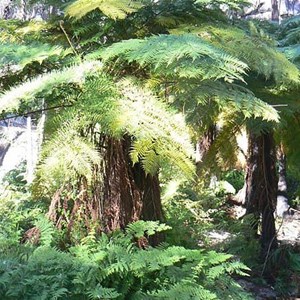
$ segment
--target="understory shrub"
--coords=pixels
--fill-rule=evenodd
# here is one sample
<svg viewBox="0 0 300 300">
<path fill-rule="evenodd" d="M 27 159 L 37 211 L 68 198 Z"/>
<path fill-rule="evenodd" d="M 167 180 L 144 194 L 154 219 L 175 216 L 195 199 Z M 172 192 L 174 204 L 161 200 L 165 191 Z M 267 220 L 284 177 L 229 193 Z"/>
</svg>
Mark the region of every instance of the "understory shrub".
<svg viewBox="0 0 300 300">
<path fill-rule="evenodd" d="M 116 232 L 109 236 L 104 234 L 97 238 L 95 232 L 91 231 L 89 235 L 81 240 L 80 244 L 73 246 L 64 252 L 51 245 L 51 240 L 53 236 L 49 227 L 43 230 L 49 234 L 44 239 L 42 230 L 40 244 L 36 246 L 29 244 L 19 246 L 27 249 L 18 253 L 4 254 L 0 255 L 0 299 L 6 300 L 15 299 L 29 300 L 58 299 L 175 299 L 181 300 L 188 299 L 253 299 L 244 292 L 230 275 L 237 274 L 244 276 L 249 269 L 230 255 L 213 251 L 192 250 L 177 246 L 170 246 L 163 244 L 156 248 L 147 245 L 147 237 L 170 228 L 166 225 L 153 222 L 139 221 L 128 226 L 125 232 Z M 44 222 L 40 221 L 37 226 Z"/>
</svg>

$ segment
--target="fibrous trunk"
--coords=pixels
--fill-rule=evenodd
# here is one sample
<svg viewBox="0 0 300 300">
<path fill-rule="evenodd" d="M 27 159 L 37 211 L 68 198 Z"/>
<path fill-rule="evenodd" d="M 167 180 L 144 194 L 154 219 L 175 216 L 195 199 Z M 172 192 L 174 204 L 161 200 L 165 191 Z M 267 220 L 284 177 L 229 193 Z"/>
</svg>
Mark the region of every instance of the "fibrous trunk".
<svg viewBox="0 0 300 300">
<path fill-rule="evenodd" d="M 247 169 L 246 182 L 246 208 L 248 214 L 253 213 L 257 218 L 261 217 L 261 234 L 262 256 L 264 257 L 268 255 L 269 251 L 277 246 L 276 234 L 274 216 L 274 212 L 276 203 L 277 191 L 276 158 L 275 146 L 272 132 L 269 132 L 258 135 L 251 133 L 249 135 L 249 143 Z"/>
<path fill-rule="evenodd" d="M 76 188 L 78 195 L 76 199 L 68 199 L 62 196 L 64 190 L 74 190 L 74 187 L 66 186 L 59 190 L 54 196 L 47 216 L 59 226 L 64 222 L 67 222 L 67 228 L 71 239 L 72 231 L 78 228 L 78 219 L 81 222 L 80 229 L 84 226 L 87 232 L 96 225 L 98 232 L 104 232 L 108 233 L 118 229 L 123 230 L 129 223 L 140 220 L 157 220 L 162 221 L 163 217 L 158 176 L 154 175 L 146 174 L 142 168 L 140 163 L 133 164 L 130 158 L 131 137 L 125 135 L 121 140 L 106 136 L 101 136 L 99 146 L 103 163 L 99 166 L 95 166 L 93 179 L 91 183 L 88 183 L 85 177 L 81 176 L 78 181 L 78 187 Z M 156 235 L 150 242 L 155 245 L 160 242 L 160 237 Z M 56 213 L 58 210 L 65 211 L 65 215 L 69 215 L 68 220 L 61 214 Z"/>
<path fill-rule="evenodd" d="M 216 125 L 214 124 L 212 124 L 203 135 L 196 145 L 196 161 L 197 163 L 201 163 L 204 159 L 212 145 L 216 137 L 217 132 Z"/>
<path fill-rule="evenodd" d="M 211 124 L 201 138 L 199 140 L 196 145 L 196 163 L 197 173 L 199 178 L 203 178 L 207 177 L 207 174 L 205 174 L 206 168 L 209 164 L 209 157 L 208 155 L 211 148 L 216 138 L 217 134 L 217 129 L 215 124 Z M 210 182 L 206 183 L 213 186 L 215 181 L 216 181 L 216 178 L 214 175 L 210 176 Z"/>
<path fill-rule="evenodd" d="M 162 220 L 162 209 L 160 199 L 160 193 L 158 176 L 147 175 L 139 163 L 133 165 L 130 159 L 129 155 L 131 144 L 130 136 L 125 136 L 120 140 L 112 138 L 107 138 L 104 159 L 105 169 L 103 193 L 104 222 L 106 231 L 112 231 L 119 228 L 125 228 L 127 224 L 141 219 L 148 220 Z"/>
</svg>

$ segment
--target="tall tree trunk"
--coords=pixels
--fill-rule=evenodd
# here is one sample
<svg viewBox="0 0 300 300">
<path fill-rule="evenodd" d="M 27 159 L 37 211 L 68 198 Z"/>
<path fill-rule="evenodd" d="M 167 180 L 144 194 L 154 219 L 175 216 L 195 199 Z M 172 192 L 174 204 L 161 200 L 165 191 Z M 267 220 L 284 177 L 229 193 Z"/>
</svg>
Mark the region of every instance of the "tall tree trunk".
<svg viewBox="0 0 300 300">
<path fill-rule="evenodd" d="M 277 21 L 278 23 L 279 19 L 279 9 L 278 0 L 271 0 L 271 4 L 272 8 L 271 17 L 272 21 Z"/>
<path fill-rule="evenodd" d="M 27 127 L 26 131 L 27 137 L 27 146 L 26 165 L 26 179 L 27 183 L 32 183 L 33 179 L 34 172 L 33 155 L 33 150 L 32 131 L 32 120 L 30 115 L 28 115 L 27 118 Z"/>
<path fill-rule="evenodd" d="M 247 186 L 246 191 L 246 202 L 247 214 L 252 213 L 262 220 L 261 227 L 261 236 L 262 256 L 265 257 L 268 255 L 269 251 L 277 247 L 276 231 L 275 227 L 274 214 L 277 192 L 276 159 L 275 145 L 272 132 L 259 135 L 249 134 L 249 143 L 247 169 L 246 182 Z"/>
<path fill-rule="evenodd" d="M 278 151 L 278 175 L 279 173 L 278 188 L 277 200 L 276 211 L 276 215 L 280 217 L 284 217 L 288 212 L 289 208 L 287 190 L 286 168 L 286 156 L 284 152 L 283 146 L 281 145 Z"/>
</svg>

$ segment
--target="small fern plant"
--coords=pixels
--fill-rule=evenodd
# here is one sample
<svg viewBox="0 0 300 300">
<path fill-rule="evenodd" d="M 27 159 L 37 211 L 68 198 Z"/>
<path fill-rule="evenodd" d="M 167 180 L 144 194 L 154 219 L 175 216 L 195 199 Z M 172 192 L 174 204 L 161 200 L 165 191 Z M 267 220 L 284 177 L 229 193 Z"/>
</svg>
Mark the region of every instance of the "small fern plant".
<svg viewBox="0 0 300 300">
<path fill-rule="evenodd" d="M 7 257 L 0 256 L 0 299 L 134 299 L 244 299 L 252 299 L 234 280 L 230 275 L 235 274 L 245 276 L 249 269 L 230 255 L 213 251 L 191 250 L 176 246 L 161 245 L 155 249 L 149 246 L 144 249 L 138 247 L 137 240 L 167 230 L 168 226 L 154 222 L 139 221 L 129 225 L 125 233 L 121 232 L 115 232 L 110 236 L 104 234 L 98 239 L 92 231 L 90 235 L 82 240 L 80 244 L 74 246 L 63 252 L 51 246 L 47 243 L 43 243 L 39 246 L 31 249 L 27 257 L 12 260 Z"/>
</svg>

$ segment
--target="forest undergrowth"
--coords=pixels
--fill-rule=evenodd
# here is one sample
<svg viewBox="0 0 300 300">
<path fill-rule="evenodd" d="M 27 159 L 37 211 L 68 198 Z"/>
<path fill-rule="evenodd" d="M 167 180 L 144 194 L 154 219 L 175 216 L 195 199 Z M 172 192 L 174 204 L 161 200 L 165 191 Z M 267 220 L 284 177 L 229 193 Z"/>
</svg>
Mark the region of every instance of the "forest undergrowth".
<svg viewBox="0 0 300 300">
<path fill-rule="evenodd" d="M 228 201 L 230 197 L 222 186 L 213 189 L 198 187 L 188 182 L 170 182 L 163 187 L 163 197 L 165 224 L 152 221 L 139 221 L 128 225 L 125 231 L 118 231 L 111 234 L 99 233 L 92 226 L 85 232 L 79 229 L 72 232 L 71 236 L 64 230 L 57 228 L 46 218 L 47 204 L 42 201 L 33 201 L 21 169 L 10 172 L 4 180 L 6 186 L 2 194 L 0 214 L 0 299 L 179 299 L 268 299 L 297 297 L 300 274 L 300 261 L 298 240 L 282 241 L 278 249 L 264 261 L 260 260 L 260 251 L 259 238 L 253 238 L 254 232 L 252 228 L 255 220 L 249 215 L 239 219 L 235 215 L 236 206 Z M 164 242 L 153 248 L 149 243 L 152 235 L 164 235 Z M 228 183 L 240 187 L 237 173 L 226 177 Z M 282 226 L 279 220 L 278 229 Z"/>
</svg>

